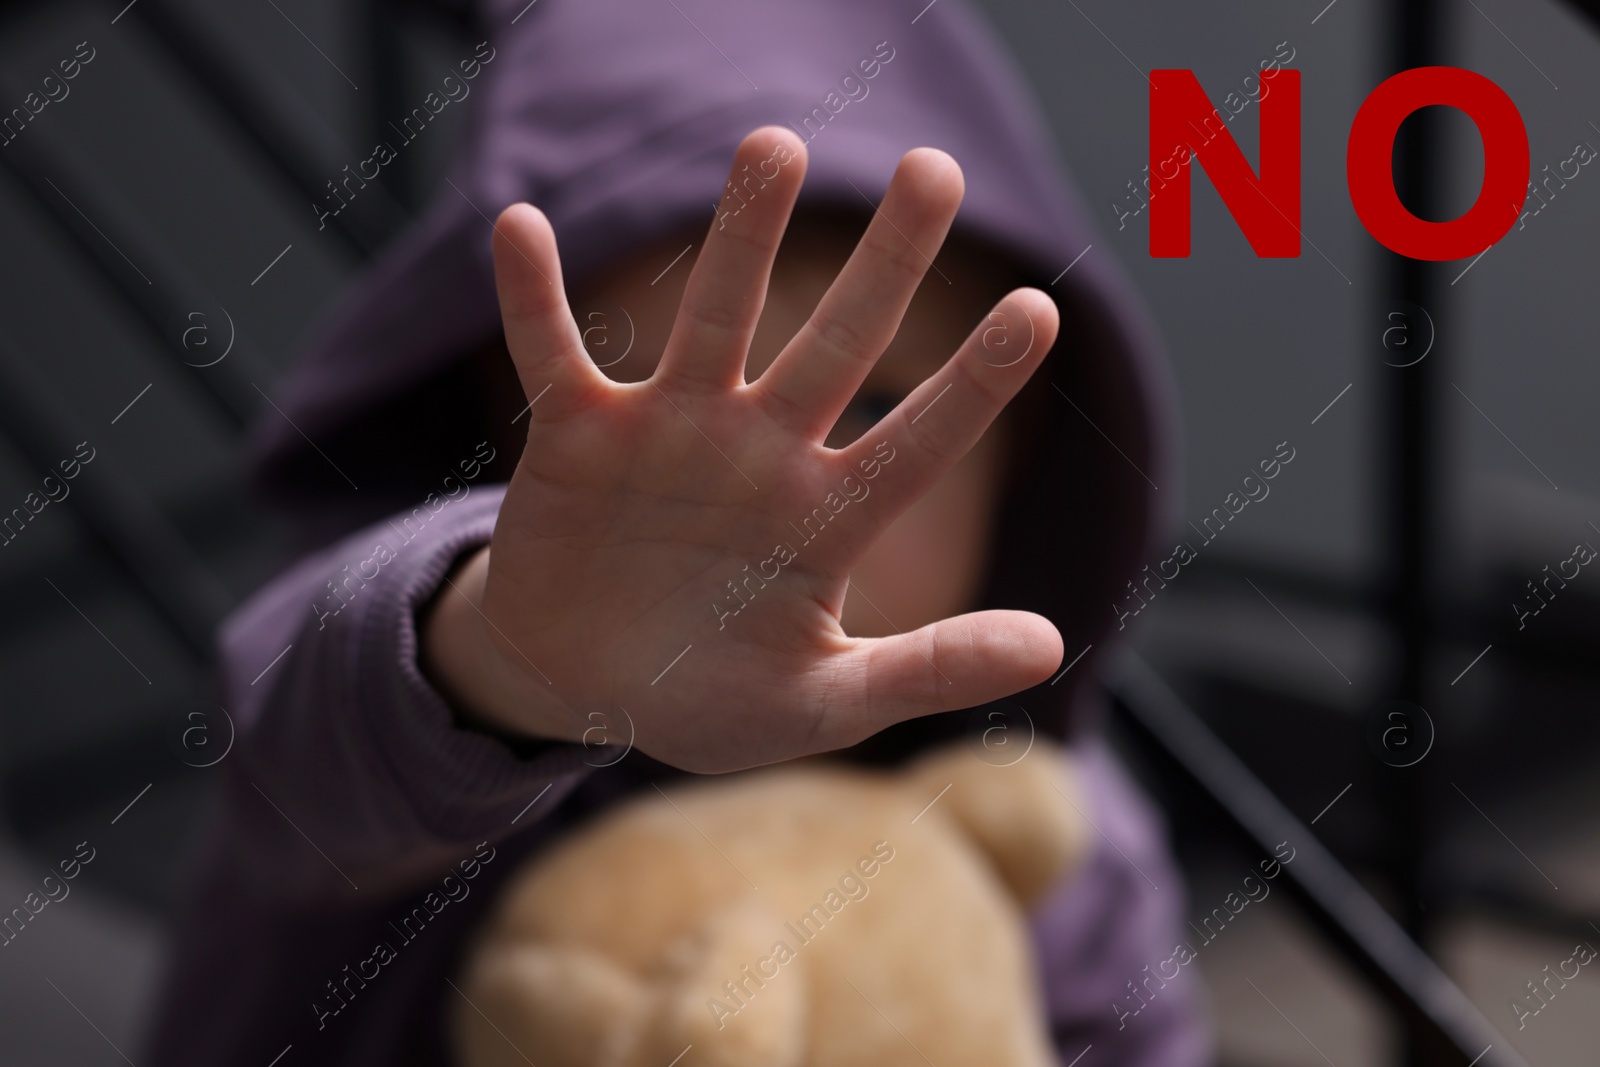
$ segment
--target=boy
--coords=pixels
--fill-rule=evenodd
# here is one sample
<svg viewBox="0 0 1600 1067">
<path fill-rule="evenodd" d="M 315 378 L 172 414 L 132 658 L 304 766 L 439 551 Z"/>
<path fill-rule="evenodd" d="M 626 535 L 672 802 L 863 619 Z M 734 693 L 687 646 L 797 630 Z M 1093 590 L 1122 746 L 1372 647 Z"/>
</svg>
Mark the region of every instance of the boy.
<svg viewBox="0 0 1600 1067">
<path fill-rule="evenodd" d="M 669 773 L 726 771 L 817 753 L 884 763 L 978 727 L 977 757 L 1019 759 L 1030 729 L 1072 738 L 1103 845 L 1034 915 L 1042 989 L 1064 1062 L 1094 1043 L 1099 1062 L 1180 1067 L 1208 1055 L 1191 988 L 1172 982 L 1135 1017 L 1115 1004 L 1175 940 L 1181 899 L 1153 814 L 1088 730 L 1097 708 L 1090 664 L 1112 633 L 1113 604 L 1158 527 L 1147 472 L 1162 477 L 1165 400 L 1148 330 L 1100 256 L 1058 274 L 1088 243 L 1026 98 L 982 24 L 955 0 L 921 14 L 874 5 L 548 0 L 530 13 L 502 4 L 473 140 L 434 211 L 375 274 L 278 394 L 287 420 L 263 423 L 258 476 L 322 548 L 276 579 L 227 622 L 221 636 L 227 703 L 240 728 L 225 814 L 204 858 L 154 1038 L 157 1063 L 265 1062 L 288 1046 L 297 1063 L 444 1063 L 443 1010 L 463 941 L 503 877 L 572 823 Z M 1058 332 L 1055 300 L 1011 278 L 1062 282 L 1065 349 L 1038 375 Z"/>
</svg>

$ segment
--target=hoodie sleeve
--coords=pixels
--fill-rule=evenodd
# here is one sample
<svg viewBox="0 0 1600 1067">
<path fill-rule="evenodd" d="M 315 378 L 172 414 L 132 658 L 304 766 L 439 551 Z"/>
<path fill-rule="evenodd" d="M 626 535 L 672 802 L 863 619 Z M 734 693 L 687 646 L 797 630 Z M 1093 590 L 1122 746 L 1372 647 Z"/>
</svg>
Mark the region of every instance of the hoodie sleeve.
<svg viewBox="0 0 1600 1067">
<path fill-rule="evenodd" d="M 1175 978 L 1158 974 L 1175 954 L 1175 946 L 1191 941 L 1182 925 L 1186 902 L 1180 872 L 1167 847 L 1162 819 L 1103 742 L 1095 738 L 1075 745 L 1075 764 L 1084 779 L 1097 836 L 1087 865 L 1049 894 L 1031 917 L 1045 1007 L 1060 1064 L 1071 1064 L 1092 1045 L 1096 1067 L 1206 1067 L 1213 1062 L 1212 1035 L 1203 1009 L 1202 977 L 1189 965 Z"/>
<path fill-rule="evenodd" d="M 270 583 L 226 620 L 220 633 L 222 685 L 236 732 L 234 759 L 229 760 L 230 852 L 252 885 L 289 907 L 354 902 L 356 891 L 390 892 L 427 878 L 482 841 L 497 840 L 546 814 L 587 772 L 583 746 L 560 742 L 516 742 L 464 727 L 419 668 L 416 617 L 460 555 L 488 543 L 505 490 L 499 486 L 471 490 L 455 501 L 430 495 L 426 504 L 364 529 L 302 560 Z"/>
</svg>

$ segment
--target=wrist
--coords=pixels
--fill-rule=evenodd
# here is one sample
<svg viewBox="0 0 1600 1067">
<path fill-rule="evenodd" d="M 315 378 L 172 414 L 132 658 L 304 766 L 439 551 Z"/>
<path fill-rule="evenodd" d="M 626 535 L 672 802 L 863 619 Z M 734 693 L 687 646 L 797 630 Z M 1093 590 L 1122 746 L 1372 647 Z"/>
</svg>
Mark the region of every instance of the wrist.
<svg viewBox="0 0 1600 1067">
<path fill-rule="evenodd" d="M 559 702 L 549 691 L 547 681 L 537 677 L 531 664 L 512 664 L 500 646 L 510 641 L 498 634 L 481 609 L 489 568 L 489 546 L 484 546 L 456 561 L 432 599 L 418 614 L 419 659 L 422 670 L 466 725 L 515 736 L 567 741 L 577 739 L 566 727 Z"/>
</svg>

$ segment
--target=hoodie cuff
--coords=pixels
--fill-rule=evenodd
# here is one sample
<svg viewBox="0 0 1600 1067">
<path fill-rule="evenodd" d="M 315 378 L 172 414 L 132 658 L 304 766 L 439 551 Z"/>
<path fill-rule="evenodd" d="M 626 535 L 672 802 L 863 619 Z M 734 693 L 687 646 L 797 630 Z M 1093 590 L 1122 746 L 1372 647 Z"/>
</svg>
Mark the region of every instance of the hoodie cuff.
<svg viewBox="0 0 1600 1067">
<path fill-rule="evenodd" d="M 362 621 L 353 696 L 379 756 L 410 805 L 417 822 L 439 838 L 450 840 L 483 835 L 486 823 L 509 825 L 525 809 L 533 792 L 549 785 L 555 795 L 545 799 L 551 806 L 592 768 L 583 761 L 586 750 L 581 744 L 553 740 L 501 738 L 461 722 L 454 708 L 421 671 L 417 614 L 431 601 L 460 557 L 490 542 L 505 487 L 482 490 L 482 496 L 445 521 L 432 521 L 411 539 L 403 539 L 409 531 L 390 523 L 392 560 L 402 571 L 367 603 Z"/>
</svg>

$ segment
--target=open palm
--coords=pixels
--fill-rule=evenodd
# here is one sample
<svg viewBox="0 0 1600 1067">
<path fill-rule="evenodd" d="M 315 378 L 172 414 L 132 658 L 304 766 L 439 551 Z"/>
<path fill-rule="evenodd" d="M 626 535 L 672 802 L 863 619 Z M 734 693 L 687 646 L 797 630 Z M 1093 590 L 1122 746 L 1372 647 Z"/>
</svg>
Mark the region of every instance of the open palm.
<svg viewBox="0 0 1600 1067">
<path fill-rule="evenodd" d="M 626 710 L 638 748 L 661 761 L 701 773 L 732 770 L 845 747 L 905 718 L 982 704 L 1044 680 L 1061 661 L 1061 640 L 1047 619 L 1026 612 L 990 611 L 960 616 L 887 638 L 850 638 L 839 624 L 851 569 L 888 525 L 969 450 L 1055 341 L 1055 305 L 1039 290 L 1017 289 L 995 308 L 1001 319 L 1027 324 L 1028 353 L 998 358 L 977 330 L 946 364 L 858 441 L 836 450 L 822 442 L 895 332 L 956 211 L 963 187 L 959 166 L 941 151 L 908 152 L 861 242 L 809 320 L 756 382 L 745 383 L 745 364 L 778 246 L 803 179 L 806 149 L 790 131 L 769 126 L 749 134 L 735 155 L 734 170 L 790 157 L 741 210 L 715 221 L 691 274 L 670 339 L 651 379 L 613 383 L 589 360 L 564 295 L 554 234 L 542 213 L 525 203 L 506 209 L 495 226 L 495 270 L 507 344 L 531 409 L 527 444 L 507 490 L 491 544 L 479 602 L 484 640 L 520 690 L 521 724 L 531 733 L 578 740 L 598 707 Z"/>
</svg>

